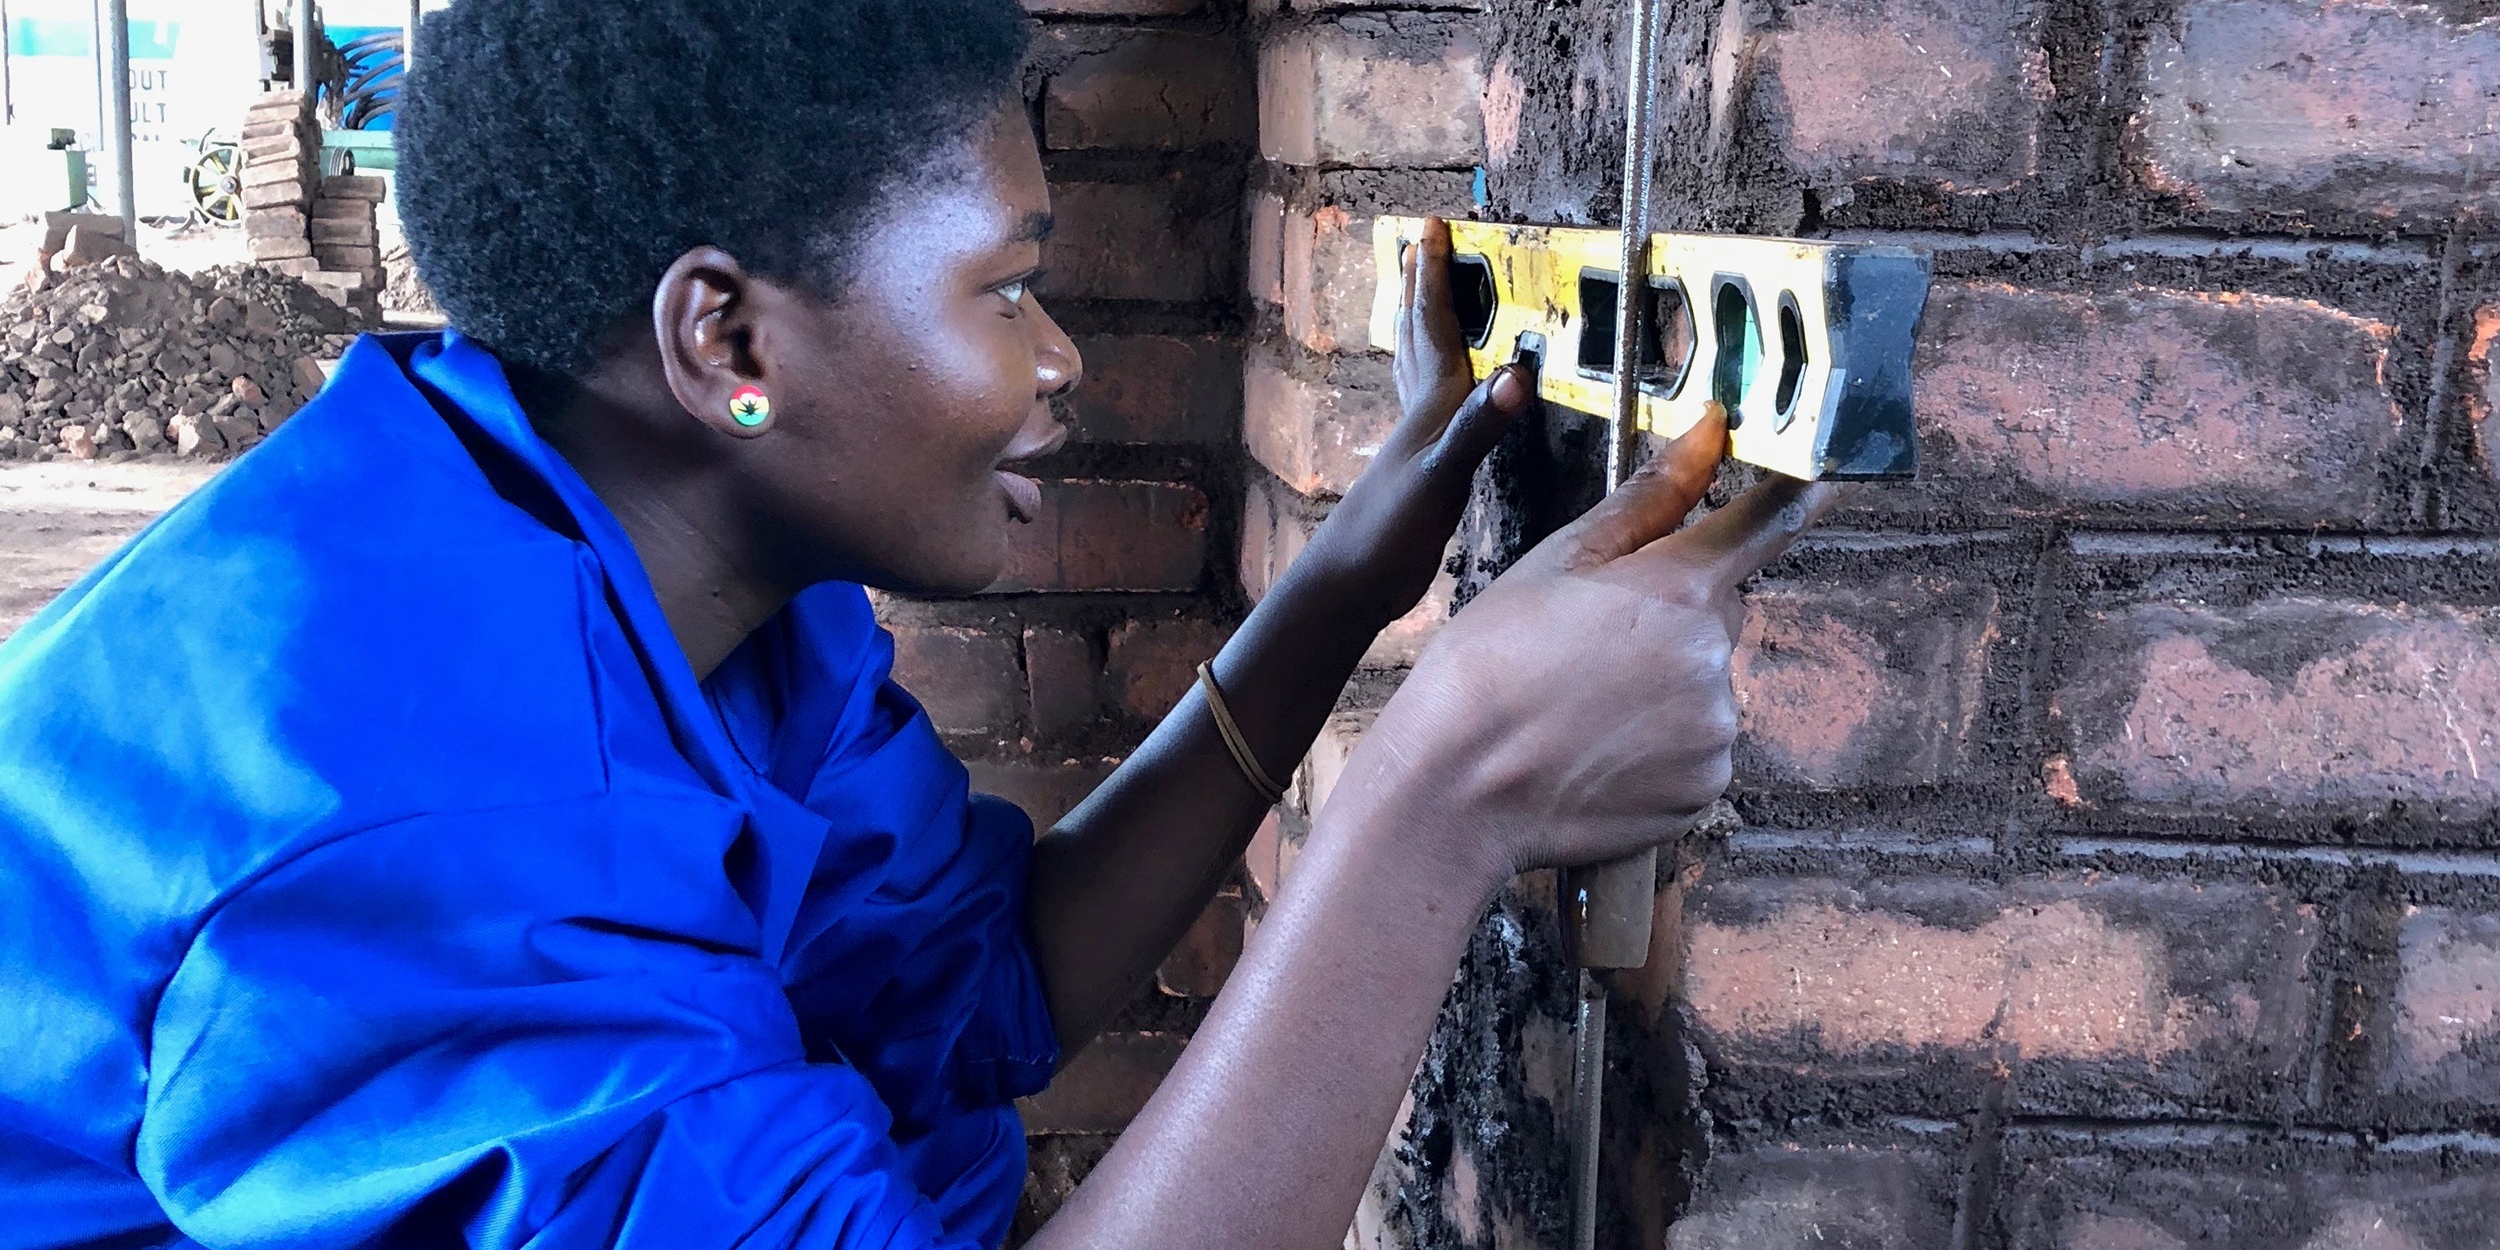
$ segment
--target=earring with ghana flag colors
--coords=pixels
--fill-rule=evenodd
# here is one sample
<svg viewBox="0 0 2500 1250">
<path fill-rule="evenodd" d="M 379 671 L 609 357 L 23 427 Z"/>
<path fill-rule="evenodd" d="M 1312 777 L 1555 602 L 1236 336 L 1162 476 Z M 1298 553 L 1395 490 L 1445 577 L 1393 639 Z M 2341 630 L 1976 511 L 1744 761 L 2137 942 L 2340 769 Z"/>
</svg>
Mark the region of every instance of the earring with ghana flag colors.
<svg viewBox="0 0 2500 1250">
<path fill-rule="evenodd" d="M 729 413 L 739 425 L 750 429 L 762 426 L 771 418 L 771 404 L 768 395 L 759 387 L 749 385 L 738 388 L 729 401 Z"/>
</svg>

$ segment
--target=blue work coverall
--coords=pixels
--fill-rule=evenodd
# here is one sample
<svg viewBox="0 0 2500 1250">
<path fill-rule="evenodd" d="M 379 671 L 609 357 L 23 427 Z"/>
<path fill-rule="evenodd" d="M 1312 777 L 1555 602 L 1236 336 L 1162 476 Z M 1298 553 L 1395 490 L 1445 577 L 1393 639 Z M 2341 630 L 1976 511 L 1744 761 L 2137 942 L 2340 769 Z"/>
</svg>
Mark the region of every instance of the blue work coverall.
<svg viewBox="0 0 2500 1250">
<path fill-rule="evenodd" d="M 77 1246 L 910 1247 L 996 1246 L 1014 1210 L 1026 1158 L 1012 1099 L 1046 1084 L 1057 1050 L 1022 923 L 1031 825 L 1012 805 L 974 795 L 917 704 L 888 678 L 893 646 L 856 585 L 813 587 L 698 683 L 616 519 L 525 420 L 494 357 L 452 333 L 360 340 L 321 397 L 0 645 L 0 1250 Z"/>
</svg>

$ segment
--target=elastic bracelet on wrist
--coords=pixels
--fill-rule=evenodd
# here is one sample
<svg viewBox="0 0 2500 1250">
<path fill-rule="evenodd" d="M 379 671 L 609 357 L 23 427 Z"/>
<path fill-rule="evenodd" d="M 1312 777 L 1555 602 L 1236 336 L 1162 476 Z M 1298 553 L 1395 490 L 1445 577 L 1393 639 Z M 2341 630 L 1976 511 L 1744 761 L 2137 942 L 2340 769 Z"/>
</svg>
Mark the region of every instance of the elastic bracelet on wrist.
<svg viewBox="0 0 2500 1250">
<path fill-rule="evenodd" d="M 1198 665 L 1197 674 L 1212 718 L 1239 771 L 1252 790 L 1270 806 L 1280 803 L 1285 793 L 1284 786 L 1272 780 L 1256 759 L 1230 712 L 1213 672 L 1211 660 Z"/>
</svg>

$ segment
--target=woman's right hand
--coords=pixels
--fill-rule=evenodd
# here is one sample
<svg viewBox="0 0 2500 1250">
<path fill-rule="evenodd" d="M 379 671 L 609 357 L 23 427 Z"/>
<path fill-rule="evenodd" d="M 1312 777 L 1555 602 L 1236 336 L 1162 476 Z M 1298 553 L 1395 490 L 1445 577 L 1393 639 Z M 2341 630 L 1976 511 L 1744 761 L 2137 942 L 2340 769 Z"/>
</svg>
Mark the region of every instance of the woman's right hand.
<svg viewBox="0 0 2500 1250">
<path fill-rule="evenodd" d="M 1724 450 L 1724 422 L 1712 413 L 1589 513 L 1541 543 L 1446 626 L 1350 759 L 1332 806 L 1352 799 L 1353 827 L 1430 840 L 1433 857 L 1477 861 L 1491 886 L 1522 869 L 1606 862 L 1681 833 L 1729 784 L 1738 717 L 1729 664 L 1744 612 L 1738 585 L 1784 552 L 1836 499 L 1835 487 L 1776 477 L 1680 532 L 1678 527 L 1707 489 Z"/>
<path fill-rule="evenodd" d="M 1110 1152 L 1031 1244 L 1036 1249 L 1189 1245 L 1228 1250 L 1331 1244 L 1342 1237 L 1486 901 L 1519 868 L 1609 860 L 1674 836 L 1728 784 L 1736 720 L 1729 663 L 1741 609 L 1737 585 L 1776 556 L 1829 505 L 1829 490 L 1788 481 L 1757 490 L 1677 533 L 1717 468 L 1725 433 L 1714 417 L 1577 522 L 1538 547 L 1449 623 L 1356 749 L 1308 841 L 1189 1047 Z"/>
</svg>

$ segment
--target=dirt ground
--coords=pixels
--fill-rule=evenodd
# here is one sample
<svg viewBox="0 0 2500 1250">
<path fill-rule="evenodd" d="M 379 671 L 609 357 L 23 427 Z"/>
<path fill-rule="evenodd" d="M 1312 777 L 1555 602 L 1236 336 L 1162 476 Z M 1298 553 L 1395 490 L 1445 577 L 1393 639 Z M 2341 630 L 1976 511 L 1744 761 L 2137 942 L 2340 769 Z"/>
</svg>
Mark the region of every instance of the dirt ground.
<svg viewBox="0 0 2500 1250">
<path fill-rule="evenodd" d="M 148 459 L 117 464 L 70 462 L 0 464 L 0 638 L 5 638 L 150 521 L 214 475 L 219 465 L 169 459 Z"/>
<path fill-rule="evenodd" d="M 14 633 L 24 622 L 158 515 L 215 474 L 221 465 L 153 456 L 121 463 L 69 461 L 43 463 L 0 461 L 0 639 Z M 246 259 L 242 230 L 142 225 L 139 250 L 146 259 L 170 269 L 194 272 Z M 0 291 L 21 282 L 43 233 L 38 223 L 0 224 Z M 402 318 L 402 325 L 431 324 L 426 318 Z"/>
</svg>

